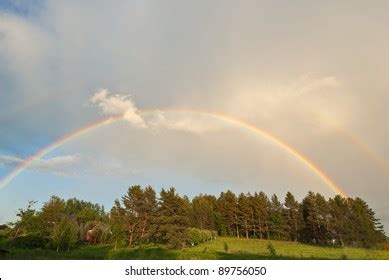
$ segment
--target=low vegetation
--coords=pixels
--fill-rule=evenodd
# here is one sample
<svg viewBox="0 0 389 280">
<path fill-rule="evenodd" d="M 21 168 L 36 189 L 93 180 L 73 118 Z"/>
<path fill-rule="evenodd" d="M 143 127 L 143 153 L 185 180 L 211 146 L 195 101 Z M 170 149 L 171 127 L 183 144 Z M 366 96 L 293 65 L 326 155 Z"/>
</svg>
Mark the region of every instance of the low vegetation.
<svg viewBox="0 0 389 280">
<path fill-rule="evenodd" d="M 380 259 L 389 260 L 389 250 L 359 248 L 336 246 L 327 246 L 303 244 L 295 242 L 285 241 L 273 241 L 253 239 L 247 239 L 227 237 L 218 237 L 212 241 L 201 243 L 195 246 L 191 246 L 181 249 L 170 249 L 163 245 L 154 244 L 138 245 L 132 247 L 124 246 L 115 248 L 114 244 L 88 245 L 81 245 L 69 251 L 64 251 L 56 252 L 56 250 L 44 249 L 35 249 L 5 248 L 9 253 L 2 258 L 11 259 L 78 259 L 83 260 L 106 259 L 186 259 L 192 260 L 201 259 L 213 260 L 214 259 L 230 260 L 247 259 L 317 259 L 330 259 L 339 260 L 346 259 L 350 260 L 357 259 Z M 273 249 L 268 248 L 270 243 Z"/>
</svg>

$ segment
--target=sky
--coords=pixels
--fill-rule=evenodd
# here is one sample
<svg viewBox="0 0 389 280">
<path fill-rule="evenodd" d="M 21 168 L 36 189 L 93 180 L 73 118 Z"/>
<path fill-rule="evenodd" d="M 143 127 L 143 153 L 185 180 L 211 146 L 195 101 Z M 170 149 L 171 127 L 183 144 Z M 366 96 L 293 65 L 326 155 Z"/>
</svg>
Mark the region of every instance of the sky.
<svg viewBox="0 0 389 280">
<path fill-rule="evenodd" d="M 261 191 L 282 197 L 290 190 L 300 201 L 309 190 L 331 197 L 336 194 L 317 172 L 279 143 L 244 127 L 202 112 L 210 112 L 253 125 L 285 144 L 313 163 L 351 197 L 361 197 L 371 205 L 389 232 L 389 127 L 386 122 L 389 118 L 389 80 L 387 76 L 389 69 L 389 3 L 385 1 L 258 1 L 169 1 L 169 5 L 162 1 L 88 1 L 0 0 L 0 181 L 33 154 L 61 138 L 102 119 L 120 115 L 121 119 L 79 134 L 33 162 L 0 189 L 0 224 L 14 220 L 17 209 L 26 206 L 29 200 L 46 201 L 52 194 L 66 198 L 75 197 L 104 204 L 107 210 L 133 184 L 151 185 L 158 189 L 173 186 L 181 193 L 191 197 L 202 192 L 216 195 L 229 189 L 238 193 Z"/>
</svg>

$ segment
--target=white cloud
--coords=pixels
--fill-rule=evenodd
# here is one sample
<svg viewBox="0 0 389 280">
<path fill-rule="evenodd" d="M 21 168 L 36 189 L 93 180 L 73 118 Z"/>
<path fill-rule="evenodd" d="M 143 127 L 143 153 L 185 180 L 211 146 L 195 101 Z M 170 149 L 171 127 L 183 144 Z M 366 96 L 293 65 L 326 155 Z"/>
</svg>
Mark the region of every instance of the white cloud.
<svg viewBox="0 0 389 280">
<path fill-rule="evenodd" d="M 199 135 L 203 134 L 207 132 L 214 131 L 223 127 L 223 123 L 209 116 L 203 115 L 201 113 L 189 112 L 170 112 L 156 111 L 148 121 L 149 126 L 155 131 L 159 131 L 162 129 L 177 131 L 181 131 Z"/>
<path fill-rule="evenodd" d="M 137 108 L 135 104 L 132 100 L 129 95 L 124 95 L 116 94 L 110 95 L 106 89 L 102 89 L 93 95 L 90 100 L 93 104 L 100 108 L 101 112 L 106 115 L 115 116 L 123 116 L 124 119 L 136 127 L 148 128 L 155 132 L 163 129 L 187 132 L 197 134 L 202 134 L 209 131 L 217 129 L 221 127 L 221 122 L 204 115 L 194 112 L 179 110 L 176 112 L 173 110 L 168 110 L 165 112 L 162 110 L 157 110 L 154 112 L 148 112 L 147 117 L 143 117 L 141 110 Z"/>
<path fill-rule="evenodd" d="M 139 111 L 132 100 L 131 101 L 130 96 L 124 95 L 118 95 L 118 94 L 110 96 L 106 89 L 102 89 L 93 95 L 91 99 L 91 102 L 99 107 L 104 114 L 109 115 L 122 115 L 124 119 L 135 126 L 145 128 L 146 124 L 141 115 L 140 117 Z"/>
<path fill-rule="evenodd" d="M 316 78 L 311 74 L 303 74 L 298 80 L 287 87 L 282 89 L 293 96 L 299 95 L 310 94 L 321 92 L 324 90 L 339 88 L 341 84 L 338 79 L 334 76 L 328 76 Z"/>
<path fill-rule="evenodd" d="M 35 171 L 51 173 L 57 175 L 69 176 L 78 175 L 111 176 L 118 176 L 125 177 L 131 175 L 135 175 L 141 172 L 139 169 L 129 167 L 118 159 L 108 158 L 102 158 L 98 156 L 82 156 L 78 155 L 66 155 L 53 157 L 46 159 L 35 159 L 31 164 L 27 166 L 27 169 Z M 24 162 L 27 158 L 23 158 L 13 155 L 0 155 L 0 166 L 15 168 Z"/>
<path fill-rule="evenodd" d="M 77 155 L 66 155 L 62 156 L 53 157 L 48 159 L 37 159 L 32 162 L 27 168 L 32 170 L 50 172 L 58 174 L 68 174 L 73 168 L 75 164 L 80 162 L 80 157 Z M 0 155 L 0 164 L 9 167 L 15 167 L 23 163 L 26 159 L 19 157 L 11 155 Z"/>
<path fill-rule="evenodd" d="M 125 177 L 129 177 L 140 174 L 141 170 L 137 168 L 132 167 L 118 158 L 111 157 L 106 155 L 105 156 L 99 155 L 100 156 L 93 155 L 84 157 L 83 168 L 83 173 L 89 175 L 102 176 Z"/>
</svg>

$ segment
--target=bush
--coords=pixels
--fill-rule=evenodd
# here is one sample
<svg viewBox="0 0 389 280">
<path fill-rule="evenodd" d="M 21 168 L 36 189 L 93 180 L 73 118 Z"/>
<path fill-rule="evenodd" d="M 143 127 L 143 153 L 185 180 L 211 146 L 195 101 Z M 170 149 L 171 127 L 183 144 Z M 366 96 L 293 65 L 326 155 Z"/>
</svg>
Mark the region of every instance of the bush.
<svg viewBox="0 0 389 280">
<path fill-rule="evenodd" d="M 229 251 L 229 247 L 227 243 L 225 241 L 224 244 L 224 251 L 228 253 Z"/>
<path fill-rule="evenodd" d="M 271 244 L 273 243 L 269 243 L 267 246 L 267 249 L 270 257 L 276 257 L 277 255 L 276 251 L 273 245 Z"/>
<path fill-rule="evenodd" d="M 202 232 L 200 229 L 194 228 L 188 228 L 187 231 L 188 236 L 189 240 L 189 242 L 192 246 L 201 243 L 203 239 Z"/>
<path fill-rule="evenodd" d="M 10 246 L 17 248 L 29 249 L 32 248 L 45 248 L 49 245 L 50 239 L 39 234 L 33 234 L 35 233 L 16 237 L 11 241 Z"/>
<path fill-rule="evenodd" d="M 212 239 L 212 234 L 210 230 L 202 230 L 201 232 L 202 236 L 202 240 L 203 242 Z"/>
<path fill-rule="evenodd" d="M 189 244 L 193 246 L 193 245 L 197 245 L 202 242 L 208 241 L 214 239 L 216 239 L 217 233 L 217 231 L 205 230 L 201 230 L 197 228 L 188 228 L 186 232 L 187 232 L 189 240 L 188 241 Z"/>
</svg>

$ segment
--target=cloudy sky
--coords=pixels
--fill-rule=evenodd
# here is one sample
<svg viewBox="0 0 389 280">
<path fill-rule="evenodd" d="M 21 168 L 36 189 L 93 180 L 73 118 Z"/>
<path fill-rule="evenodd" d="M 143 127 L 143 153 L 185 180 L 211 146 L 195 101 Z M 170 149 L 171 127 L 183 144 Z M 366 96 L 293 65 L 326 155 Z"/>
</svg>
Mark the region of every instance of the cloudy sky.
<svg viewBox="0 0 389 280">
<path fill-rule="evenodd" d="M 120 115 L 123 119 L 91 130 L 68 141 L 32 164 L 0 189 L 0 224 L 14 219 L 17 208 L 26 206 L 28 200 L 44 201 L 54 194 L 67 198 L 75 196 L 104 204 L 107 208 L 133 184 L 152 185 L 157 188 L 175 186 L 179 192 L 190 196 L 203 192 L 216 194 L 229 188 L 237 192 L 252 192 L 262 190 L 269 194 L 275 193 L 283 197 L 286 191 L 292 191 L 300 199 L 310 190 L 332 197 L 335 193 L 312 169 L 279 145 L 242 127 L 199 112 L 214 112 L 252 124 L 279 139 L 313 162 L 350 196 L 364 198 L 372 207 L 389 230 L 389 127 L 387 123 L 389 116 L 389 52 L 389 5 L 387 1 L 291 1 L 168 1 L 86 1 L 2 0 L 0 4 L 0 180 L 9 174 L 28 157 L 60 138 L 103 118 Z"/>
</svg>

